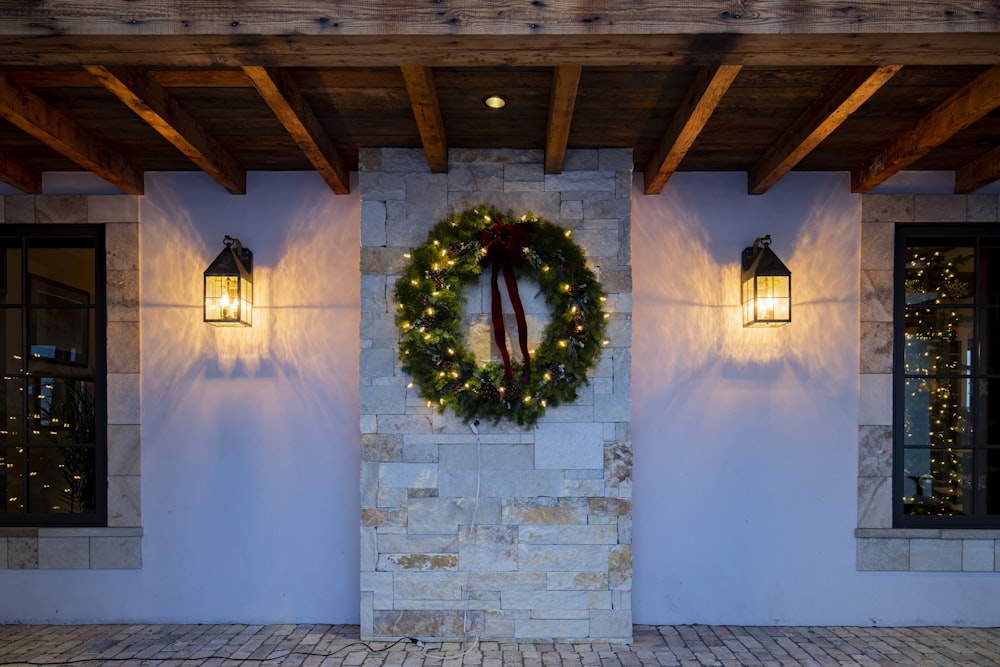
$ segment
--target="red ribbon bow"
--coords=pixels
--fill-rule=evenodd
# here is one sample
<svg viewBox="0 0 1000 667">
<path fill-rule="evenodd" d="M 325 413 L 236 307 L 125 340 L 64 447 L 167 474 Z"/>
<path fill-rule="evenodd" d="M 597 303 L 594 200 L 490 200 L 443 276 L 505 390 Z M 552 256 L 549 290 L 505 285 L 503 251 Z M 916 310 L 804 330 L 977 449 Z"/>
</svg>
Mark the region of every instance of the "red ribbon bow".
<svg viewBox="0 0 1000 667">
<path fill-rule="evenodd" d="M 503 322 L 501 297 L 498 284 L 499 272 L 503 272 L 505 282 L 517 324 L 519 345 L 524 362 L 524 371 L 521 377 L 521 382 L 527 382 L 530 368 L 527 335 L 527 325 L 523 307 L 519 294 L 514 267 L 523 264 L 526 260 L 524 249 L 531 241 L 532 225 L 526 222 L 507 224 L 499 216 L 495 216 L 493 225 L 481 231 L 480 242 L 485 250 L 485 255 L 481 261 L 483 265 L 492 265 L 491 282 L 491 315 L 494 340 L 501 353 L 504 364 L 505 379 L 510 379 L 512 375 L 512 368 L 506 344 L 506 334 Z"/>
</svg>

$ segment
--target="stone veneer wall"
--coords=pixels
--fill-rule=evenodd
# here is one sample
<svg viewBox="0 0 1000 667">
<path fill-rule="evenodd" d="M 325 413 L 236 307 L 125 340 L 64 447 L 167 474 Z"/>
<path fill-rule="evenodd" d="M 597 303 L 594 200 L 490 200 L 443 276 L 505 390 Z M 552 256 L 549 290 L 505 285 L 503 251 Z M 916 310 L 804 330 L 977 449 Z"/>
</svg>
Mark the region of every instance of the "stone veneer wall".
<svg viewBox="0 0 1000 667">
<path fill-rule="evenodd" d="M 108 522 L 106 527 L 0 528 L 0 569 L 137 569 L 141 567 L 140 363 L 139 197 L 126 195 L 7 195 L 0 197 L 0 220 L 9 224 L 104 224 L 106 241 L 108 454 Z"/>
<path fill-rule="evenodd" d="M 930 195 L 893 194 L 862 196 L 859 292 L 859 332 L 860 336 L 858 526 L 856 531 L 857 549 L 857 569 L 864 571 L 1000 571 L 1000 530 L 955 530 L 893 529 L 892 522 L 893 403 L 892 399 L 893 345 L 893 284 L 895 225 L 902 223 L 937 223 L 1000 222 L 1000 195 Z"/>
<path fill-rule="evenodd" d="M 420 150 L 368 149 L 360 155 L 362 309 L 360 381 L 362 452 L 361 475 L 361 637 L 459 638 L 472 636 L 503 640 L 600 639 L 631 641 L 631 499 L 630 388 L 631 303 L 630 227 L 632 155 L 628 150 L 569 151 L 562 174 L 545 175 L 542 151 L 451 151 L 449 173 L 432 174 Z M 428 406 L 400 369 L 392 287 L 406 262 L 404 253 L 426 242 L 428 229 L 440 219 L 483 202 L 520 214 L 530 212 L 573 231 L 608 294 L 609 344 L 575 403 L 549 409 L 544 419 L 528 431 L 510 423 L 480 424 L 481 444 L 478 458 L 476 437 L 462 420 Z M 471 348 L 488 336 L 481 288 L 470 287 L 468 315 Z M 525 305 L 538 321 L 545 318 L 536 303 Z M 480 491 L 477 498 L 477 457 L 481 462 Z M 531 290 L 522 286 L 521 293 L 531 302 Z"/>
</svg>

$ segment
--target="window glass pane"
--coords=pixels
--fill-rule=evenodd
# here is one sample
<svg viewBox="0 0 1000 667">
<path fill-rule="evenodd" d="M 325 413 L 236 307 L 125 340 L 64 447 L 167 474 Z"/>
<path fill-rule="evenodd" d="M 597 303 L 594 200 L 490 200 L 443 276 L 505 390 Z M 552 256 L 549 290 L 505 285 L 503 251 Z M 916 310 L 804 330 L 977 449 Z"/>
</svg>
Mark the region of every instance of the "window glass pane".
<svg viewBox="0 0 1000 667">
<path fill-rule="evenodd" d="M 983 407 L 985 414 L 979 418 L 985 430 L 985 444 L 994 445 L 1000 445 L 1000 379 L 978 380 L 981 396 L 980 403 Z"/>
<path fill-rule="evenodd" d="M 94 251 L 92 247 L 72 247 L 73 244 L 60 241 L 60 247 L 29 247 L 27 251 L 27 267 L 28 273 L 29 303 L 50 305 L 63 303 L 84 304 L 94 303 L 95 288 Z M 93 244 L 93 240 L 81 239 L 80 244 Z M 34 243 L 43 243 L 40 238 Z"/>
<path fill-rule="evenodd" d="M 995 516 L 1000 515 L 1000 449 L 992 449 L 987 452 L 986 497 L 986 514 Z"/>
<path fill-rule="evenodd" d="M 940 448 L 971 446 L 973 441 L 971 424 L 969 420 L 971 404 L 972 379 L 931 379 L 916 378 L 905 380 L 903 442 L 908 445 L 928 445 Z"/>
<path fill-rule="evenodd" d="M 28 382 L 30 420 L 29 443 L 90 444 L 96 442 L 95 392 L 93 382 L 49 377 L 29 377 Z"/>
<path fill-rule="evenodd" d="M 906 259 L 905 288 L 907 306 L 922 306 L 946 304 L 972 303 L 975 293 L 973 284 L 974 276 L 974 248 L 970 245 L 959 245 L 945 241 L 937 242 L 920 240 L 921 245 L 909 245 L 906 250 Z"/>
<path fill-rule="evenodd" d="M 919 448 L 904 450 L 903 510 L 906 515 L 927 515 L 948 516 L 969 514 L 971 510 L 972 494 L 972 453 L 967 450 L 956 450 Z"/>
<path fill-rule="evenodd" d="M 29 370 L 33 373 L 72 374 L 93 374 L 95 330 L 93 312 L 91 308 L 67 308 L 29 308 L 28 313 L 28 337 Z"/>
<path fill-rule="evenodd" d="M 33 513 L 92 513 L 96 511 L 96 463 L 95 450 L 90 447 L 34 447 L 29 449 L 29 470 L 28 487 L 29 511 Z"/>
<path fill-rule="evenodd" d="M 22 304 L 22 288 L 21 281 L 22 271 L 20 239 L 9 239 L 0 239 L 0 259 L 3 263 L 0 269 L 0 296 L 4 304 Z"/>
<path fill-rule="evenodd" d="M 0 447 L 0 510 L 7 512 L 20 513 L 25 511 L 23 492 L 23 449 L 12 447 Z"/>
<path fill-rule="evenodd" d="M 1 367 L 4 374 L 23 373 L 25 367 L 23 355 L 24 348 L 23 343 L 22 308 L 0 308 L 0 354 L 2 354 L 3 362 Z"/>
<path fill-rule="evenodd" d="M 904 365 L 906 375 L 953 375 L 969 373 L 973 361 L 974 333 L 974 321 L 972 308 L 914 308 L 908 307 L 905 312 L 905 328 Z"/>
<path fill-rule="evenodd" d="M 981 310 L 983 321 L 983 337 L 981 345 L 981 352 L 983 359 L 984 372 L 990 374 L 1000 374 L 1000 309 L 995 308 Z"/>
<path fill-rule="evenodd" d="M 981 266 L 980 270 L 983 275 L 981 279 L 984 287 L 985 303 L 995 305 L 1000 304 L 1000 239 L 985 239 L 981 251 Z"/>
<path fill-rule="evenodd" d="M 0 446 L 7 445 L 23 445 L 24 406 L 23 379 L 16 377 L 5 376 L 0 383 Z"/>
</svg>

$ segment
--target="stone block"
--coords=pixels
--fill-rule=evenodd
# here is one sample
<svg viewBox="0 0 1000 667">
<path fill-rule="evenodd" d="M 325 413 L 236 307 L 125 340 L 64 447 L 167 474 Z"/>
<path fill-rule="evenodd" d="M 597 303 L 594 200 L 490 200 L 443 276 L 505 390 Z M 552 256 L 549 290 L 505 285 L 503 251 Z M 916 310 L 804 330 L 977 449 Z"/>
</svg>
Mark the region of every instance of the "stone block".
<svg viewBox="0 0 1000 667">
<path fill-rule="evenodd" d="M 478 525 L 460 530 L 459 553 L 462 570 L 482 571 L 487 570 L 498 572 L 518 570 L 518 527 L 506 525 Z"/>
<path fill-rule="evenodd" d="M 110 223 L 105 225 L 106 261 L 107 270 L 139 271 L 139 223 Z"/>
<path fill-rule="evenodd" d="M 609 548 L 607 545 L 541 545 L 520 543 L 518 549 L 519 570 L 524 571 L 596 571 L 608 569 Z"/>
<path fill-rule="evenodd" d="M 393 602 L 393 589 L 394 575 L 390 572 L 362 572 L 360 576 L 360 589 L 363 598 L 368 593 L 371 597 L 373 608 L 380 609 L 392 608 Z"/>
<path fill-rule="evenodd" d="M 588 522 L 591 524 L 599 524 L 606 523 L 617 524 L 617 519 L 621 516 L 630 515 L 632 510 L 632 505 L 630 500 L 617 498 L 590 498 L 588 501 Z"/>
<path fill-rule="evenodd" d="M 914 195 L 908 194 L 869 194 L 861 197 L 861 219 L 863 223 L 870 222 L 913 222 Z"/>
<path fill-rule="evenodd" d="M 114 222 L 138 222 L 140 218 L 140 197 L 132 195 L 88 195 L 87 200 L 87 221 L 96 224 L 102 224 Z"/>
<path fill-rule="evenodd" d="M 544 184 L 544 166 L 540 163 L 528 163 L 524 164 L 507 164 L 503 166 L 503 171 L 504 189 L 510 189 L 513 184 Z"/>
<path fill-rule="evenodd" d="M 520 641 L 546 641 L 578 639 L 589 636 L 590 620 L 568 620 L 550 619 L 546 620 L 530 619 L 515 619 L 514 638 Z"/>
<path fill-rule="evenodd" d="M 141 476 L 141 427 L 137 424 L 108 425 L 108 474 L 114 476 Z"/>
<path fill-rule="evenodd" d="M 368 385 L 359 387 L 361 413 L 385 415 L 403 415 L 406 411 L 406 387 L 402 385 Z M 364 358 L 365 349 L 361 354 Z"/>
<path fill-rule="evenodd" d="M 459 556 L 455 554 L 427 553 L 381 553 L 378 558 L 377 571 L 457 571 L 459 564 Z"/>
<path fill-rule="evenodd" d="M 138 321 L 110 321 L 106 323 L 107 339 L 107 365 L 109 373 L 140 373 L 140 325 Z"/>
<path fill-rule="evenodd" d="M 534 452 L 531 444 L 508 444 L 488 445 L 484 444 L 479 447 L 479 454 L 477 458 L 477 448 L 474 444 L 445 444 L 439 445 L 439 462 L 441 469 L 474 469 L 478 467 L 487 470 L 500 470 L 505 469 L 520 470 L 533 468 L 534 462 Z"/>
<path fill-rule="evenodd" d="M 860 339 L 859 372 L 863 374 L 891 374 L 893 363 L 893 322 L 860 321 Z"/>
<path fill-rule="evenodd" d="M 505 164 L 493 164 L 473 163 L 471 164 L 457 164 L 451 165 L 449 170 L 448 187 L 448 192 L 470 192 L 493 191 L 500 192 L 504 190 Z"/>
<path fill-rule="evenodd" d="M 405 175 L 401 173 L 391 173 L 387 171 L 376 172 L 362 171 L 359 175 L 359 184 L 363 201 L 378 200 L 378 201 L 399 200 L 405 199 Z"/>
<path fill-rule="evenodd" d="M 385 610 L 375 609 L 373 616 L 373 625 L 372 636 L 392 638 L 409 636 L 460 639 L 483 633 L 485 613 L 478 610 L 470 611 L 467 615 L 461 610 Z"/>
<path fill-rule="evenodd" d="M 513 499 L 504 503 L 502 510 L 504 524 L 532 525 L 568 525 L 575 524 L 584 526 L 587 522 L 588 507 L 583 500 L 542 497 L 531 499 Z"/>
<path fill-rule="evenodd" d="M 892 526 L 892 485 L 890 476 L 858 476 L 858 527 L 865 528 L 888 528 Z"/>
<path fill-rule="evenodd" d="M 632 549 L 631 545 L 619 545 L 610 547 L 608 557 L 608 573 L 609 585 L 612 589 L 625 590 L 630 590 L 632 587 L 632 578 L 633 574 L 632 561 Z"/>
<path fill-rule="evenodd" d="M 860 274 L 859 293 L 859 317 L 861 322 L 893 322 L 893 272 L 888 270 L 862 270 Z"/>
<path fill-rule="evenodd" d="M 597 263 L 602 258 L 612 257 L 617 259 L 619 252 L 619 238 L 618 229 L 599 228 L 597 229 L 578 229 L 573 234 L 574 239 L 584 250 L 588 258 Z"/>
<path fill-rule="evenodd" d="M 140 296 L 139 275 L 138 270 L 109 270 L 106 274 L 107 304 L 107 312 L 108 322 L 139 322 L 139 300 Z"/>
<path fill-rule="evenodd" d="M 364 526 L 380 528 L 396 526 L 403 527 L 407 526 L 408 512 L 408 508 L 384 509 L 369 508 L 361 508 L 361 525 Z"/>
<path fill-rule="evenodd" d="M 87 195 L 44 195 L 36 197 L 35 203 L 36 209 L 35 214 L 36 222 L 44 224 L 50 223 L 57 224 L 79 224 L 88 222 L 87 201 Z"/>
<path fill-rule="evenodd" d="M 91 566 L 89 560 L 90 552 L 90 540 L 86 537 L 39 537 L 38 542 L 38 569 L 87 569 Z"/>
<path fill-rule="evenodd" d="M 887 373 L 877 374 L 866 374 L 859 375 L 859 425 L 892 425 L 892 375 Z"/>
<path fill-rule="evenodd" d="M 481 494 L 485 497 L 553 497 L 558 496 L 563 484 L 563 477 L 560 470 L 519 470 L 493 469 L 482 475 L 480 482 Z"/>
<path fill-rule="evenodd" d="M 114 476 L 108 475 L 108 527 L 129 527 L 141 525 L 141 476 L 125 475 Z"/>
<path fill-rule="evenodd" d="M 387 280 L 386 276 L 362 275 L 360 279 L 361 299 L 361 306 L 362 312 L 371 313 L 377 313 L 381 316 L 386 316 L 388 313 Z"/>
<path fill-rule="evenodd" d="M 632 615 L 630 609 L 615 609 L 613 610 L 591 610 L 590 615 L 590 639 L 626 643 L 632 642 Z"/>
<path fill-rule="evenodd" d="M 559 222 L 562 226 L 571 221 L 582 221 L 584 216 L 583 205 L 582 200 L 563 200 L 560 205 Z"/>
<path fill-rule="evenodd" d="M 432 420 L 429 414 L 381 414 L 377 416 L 377 432 L 381 434 L 398 434 L 421 433 L 430 433 L 432 429 Z"/>
<path fill-rule="evenodd" d="M 428 534 L 456 534 L 460 525 L 472 524 L 476 504 L 474 498 L 455 498 L 439 497 L 437 498 L 414 498 L 408 504 L 407 512 L 408 514 L 407 525 L 409 533 L 413 535 Z"/>
<path fill-rule="evenodd" d="M 600 167 L 600 151 L 597 149 L 572 149 L 566 151 L 564 163 L 563 167 L 563 171 L 597 171 Z"/>
<path fill-rule="evenodd" d="M 598 151 L 599 159 L 598 165 L 600 170 L 605 171 L 622 171 L 631 172 L 633 168 L 633 157 L 631 149 L 623 148 L 605 148 Z"/>
<path fill-rule="evenodd" d="M 970 195 L 966 197 L 967 208 L 966 213 L 966 218 L 968 222 L 995 222 L 1000 220 L 1000 196 L 994 195 Z"/>
<path fill-rule="evenodd" d="M 107 379 L 108 417 L 108 424 L 139 424 L 141 415 L 140 408 L 140 375 L 136 373 L 109 373 Z"/>
<path fill-rule="evenodd" d="M 458 553 L 458 535 L 424 535 L 402 534 L 386 534 L 378 533 L 377 538 L 377 547 L 379 552 L 386 553 Z"/>
<path fill-rule="evenodd" d="M 366 526 L 360 527 L 360 570 L 362 573 L 374 571 L 378 560 L 378 534 L 375 528 Z"/>
<path fill-rule="evenodd" d="M 380 149 L 382 154 L 382 168 L 385 172 L 430 173 L 430 169 L 424 151 L 420 149 L 387 147 Z"/>
<path fill-rule="evenodd" d="M 141 549 L 141 537 L 91 537 L 90 542 L 90 569 L 138 569 L 142 568 Z"/>
<path fill-rule="evenodd" d="M 546 574 L 546 590 L 585 590 L 600 591 L 608 589 L 608 580 L 606 572 L 551 572 Z"/>
<path fill-rule="evenodd" d="M 535 468 L 540 469 L 603 469 L 604 457 L 603 424 L 590 422 L 581 423 L 547 424 L 538 424 L 535 433 Z"/>
<path fill-rule="evenodd" d="M 360 251 L 360 265 L 362 275 L 396 276 L 402 273 L 409 261 L 403 248 L 393 247 L 383 247 L 363 246 Z M 366 318 L 370 315 L 366 313 Z"/>
<path fill-rule="evenodd" d="M 631 442 L 613 442 L 606 445 L 604 449 L 604 462 L 605 484 L 610 487 L 615 487 L 631 481 L 633 461 Z"/>
<path fill-rule="evenodd" d="M 379 478 L 378 483 L 381 488 L 391 487 L 408 488 L 433 488 L 437 486 L 438 474 L 437 466 L 433 464 L 419 463 L 385 462 L 379 464 Z"/>
<path fill-rule="evenodd" d="M 398 434 L 387 435 L 383 434 L 362 434 L 361 439 L 361 457 L 363 461 L 398 461 L 402 457 L 403 447 L 403 437 Z"/>
<path fill-rule="evenodd" d="M 556 590 L 534 591 L 518 590 L 509 592 L 503 596 L 503 606 L 504 610 L 523 609 L 534 611 L 539 610 L 580 610 L 611 609 L 611 596 L 610 591 L 576 590 Z"/>
<path fill-rule="evenodd" d="M 617 527 L 618 527 L 618 540 L 619 544 L 632 544 L 632 516 L 619 516 Z"/>
<path fill-rule="evenodd" d="M 35 213 L 35 203 L 36 197 L 32 195 L 4 195 L 4 222 L 18 224 L 33 224 L 36 222 Z"/>
<path fill-rule="evenodd" d="M 991 572 L 995 570 L 995 540 L 973 539 L 971 540 L 962 540 L 962 571 Z"/>
<path fill-rule="evenodd" d="M 890 477 L 892 469 L 892 450 L 893 440 L 892 427 L 883 425 L 864 425 L 859 427 L 859 455 L 858 470 L 859 476 Z"/>
<path fill-rule="evenodd" d="M 613 174 L 599 171 L 564 171 L 560 174 L 546 174 L 545 179 L 545 187 L 546 191 L 570 192 L 584 192 L 590 194 L 601 192 L 613 194 L 616 190 L 616 182 Z"/>
<path fill-rule="evenodd" d="M 910 567 L 910 540 L 906 539 L 880 538 L 858 538 L 856 542 L 857 554 L 857 562 L 856 566 L 858 571 L 908 571 Z"/>
<path fill-rule="evenodd" d="M 914 196 L 914 213 L 913 218 L 914 222 L 933 222 L 937 223 L 956 222 L 965 222 L 967 206 L 966 197 L 951 194 L 947 195 L 924 195 Z"/>
<path fill-rule="evenodd" d="M 8 565 L 8 537 L 0 537 L 0 570 L 7 569 Z M 0 203 L 4 199 L 0 196 Z"/>
<path fill-rule="evenodd" d="M 545 544 L 568 545 L 576 544 L 611 545 L 618 543 L 618 529 L 617 522 L 612 525 L 607 524 L 589 525 L 528 525 L 520 526 L 519 534 L 521 543 L 528 544 Z"/>
<path fill-rule="evenodd" d="M 7 544 L 7 567 L 10 569 L 38 569 L 38 537 L 32 537 L 10 536 L 6 538 Z"/>
<path fill-rule="evenodd" d="M 376 506 L 380 508 L 397 508 L 404 507 L 407 502 L 409 489 L 405 488 L 379 488 L 376 495 Z"/>
<path fill-rule="evenodd" d="M 606 490 L 603 480 L 595 479 L 584 479 L 564 478 L 561 490 L 560 495 L 566 497 L 580 497 L 603 496 Z"/>
<path fill-rule="evenodd" d="M 394 577 L 394 595 L 396 599 L 409 600 L 462 600 L 465 575 L 459 572 L 450 573 L 442 572 L 395 572 Z"/>
<path fill-rule="evenodd" d="M 910 543 L 910 570 L 915 571 L 954 572 L 962 570 L 962 564 L 963 540 L 913 539 Z"/>
<path fill-rule="evenodd" d="M 895 229 L 893 224 L 882 222 L 866 222 L 861 225 L 861 255 L 860 266 L 861 270 L 870 270 L 893 271 L 894 247 L 894 235 Z"/>
<path fill-rule="evenodd" d="M 361 203 L 360 223 L 361 227 L 361 242 L 363 246 L 385 246 L 387 242 L 386 231 L 386 205 L 384 201 L 374 200 L 366 200 Z"/>
</svg>

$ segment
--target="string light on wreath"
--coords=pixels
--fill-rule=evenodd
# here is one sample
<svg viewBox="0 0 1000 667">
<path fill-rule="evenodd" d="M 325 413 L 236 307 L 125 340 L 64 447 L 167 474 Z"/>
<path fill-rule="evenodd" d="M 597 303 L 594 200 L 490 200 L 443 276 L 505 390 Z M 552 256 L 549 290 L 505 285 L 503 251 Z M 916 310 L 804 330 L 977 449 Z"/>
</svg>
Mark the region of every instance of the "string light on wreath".
<svg viewBox="0 0 1000 667">
<path fill-rule="evenodd" d="M 488 206 L 478 206 L 438 222 L 428 233 L 428 241 L 405 256 L 410 261 L 395 285 L 396 322 L 400 332 L 400 355 L 403 367 L 429 406 L 450 407 L 464 421 L 509 419 L 527 427 L 535 423 L 549 407 L 573 400 L 608 341 L 604 338 L 607 316 L 602 309 L 606 298 L 580 247 L 573 242 L 571 232 L 530 214 L 518 218 Z M 480 364 L 465 344 L 461 328 L 465 289 L 477 283 L 484 270 L 490 270 L 492 335 L 503 360 Z M 517 287 L 519 279 L 534 281 L 553 314 L 535 350 L 528 348 L 526 320 Z M 500 299 L 499 280 L 505 283 L 518 327 L 511 346 L 520 352 L 520 359 L 508 353 Z"/>
</svg>

